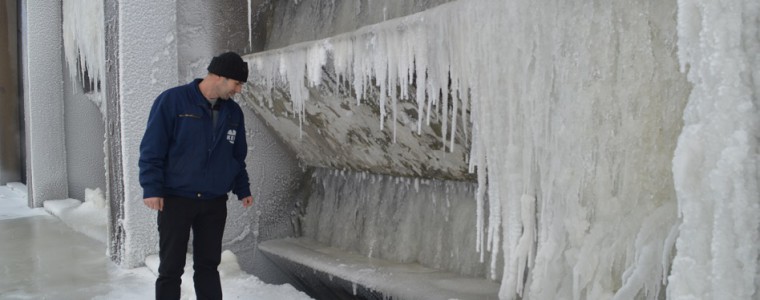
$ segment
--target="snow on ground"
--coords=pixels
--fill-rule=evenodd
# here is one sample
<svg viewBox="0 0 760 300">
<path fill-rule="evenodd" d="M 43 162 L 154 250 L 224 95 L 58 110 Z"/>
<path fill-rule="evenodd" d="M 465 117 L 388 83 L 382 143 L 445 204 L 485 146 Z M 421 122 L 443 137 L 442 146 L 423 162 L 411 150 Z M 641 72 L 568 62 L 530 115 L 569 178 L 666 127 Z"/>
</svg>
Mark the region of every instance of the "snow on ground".
<svg viewBox="0 0 760 300">
<path fill-rule="evenodd" d="M 26 188 L 23 184 L 15 183 L 10 183 L 5 186 L 0 186 L 0 220 L 46 215 L 46 211 L 62 220 L 65 224 L 74 230 L 105 243 L 106 237 L 107 210 L 102 192 L 98 189 L 92 190 L 86 190 L 84 202 L 74 199 L 54 200 L 44 201 L 44 208 L 31 209 L 27 207 L 27 199 Z M 225 299 L 312 299 L 305 294 L 297 290 L 290 285 L 272 285 L 264 283 L 256 277 L 241 271 L 235 254 L 230 251 L 225 251 L 222 255 L 222 261 L 219 267 L 220 275 Z M 149 299 L 154 297 L 154 284 L 156 277 L 159 260 L 157 256 L 153 255 L 146 258 L 146 266 L 133 269 L 123 269 L 109 262 L 108 270 L 111 280 L 108 284 L 109 292 L 92 299 Z M 195 299 L 192 277 L 192 255 L 188 254 L 182 286 L 182 299 Z"/>
<path fill-rule="evenodd" d="M 44 202 L 44 208 L 50 213 L 60 218 L 63 222 L 76 231 L 82 233 L 103 243 L 107 243 L 107 211 L 102 191 L 98 188 L 94 190 L 88 189 L 85 190 L 85 203 L 75 199 L 55 200 L 49 200 Z"/>
<path fill-rule="evenodd" d="M 288 284 L 276 286 L 264 283 L 255 276 L 243 272 L 240 268 L 235 255 L 231 251 L 227 250 L 222 253 L 222 260 L 218 269 L 222 283 L 224 298 L 227 299 L 312 299 Z M 194 295 L 193 276 L 193 269 L 192 254 L 187 254 L 186 259 L 185 272 L 182 277 L 182 299 L 195 299 Z M 146 258 L 146 266 L 155 277 L 158 272 L 159 260 L 157 255 L 151 255 Z"/>
</svg>

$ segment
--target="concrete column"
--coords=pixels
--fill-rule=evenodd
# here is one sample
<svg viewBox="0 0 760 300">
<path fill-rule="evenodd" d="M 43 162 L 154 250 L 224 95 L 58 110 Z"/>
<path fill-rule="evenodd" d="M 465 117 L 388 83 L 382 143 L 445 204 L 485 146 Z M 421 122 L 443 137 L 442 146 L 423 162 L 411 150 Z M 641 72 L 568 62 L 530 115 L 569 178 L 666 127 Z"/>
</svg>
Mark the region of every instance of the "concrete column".
<svg viewBox="0 0 760 300">
<path fill-rule="evenodd" d="M 17 66 L 18 62 L 17 47 L 17 16 L 16 1 L 6 1 L 4 5 L 0 3 L 0 22 L 7 30 L 0 30 L 0 185 L 21 180 L 20 165 L 20 139 L 18 85 L 18 71 Z"/>
<path fill-rule="evenodd" d="M 23 49 L 24 87 L 24 106 L 27 178 L 27 183 L 30 206 L 41 207 L 44 200 L 68 198 L 68 191 L 66 165 L 66 154 L 64 134 L 63 92 L 62 25 L 61 1 L 23 1 L 22 14 Z"/>
<path fill-rule="evenodd" d="M 142 0 L 138 1 L 118 1 L 119 67 L 119 105 L 121 109 L 120 127 L 121 127 L 123 180 L 124 186 L 123 221 L 124 237 L 121 264 L 127 267 L 135 267 L 143 264 L 145 255 L 157 253 L 158 238 L 155 221 L 155 212 L 147 208 L 142 201 L 142 190 L 139 184 L 138 170 L 139 148 L 153 100 L 163 91 L 178 84 L 178 68 L 176 38 L 176 1 L 157 1 Z"/>
<path fill-rule="evenodd" d="M 120 264 L 123 256 L 125 235 L 124 226 L 124 191 L 122 163 L 122 149 L 120 113 L 119 68 L 119 41 L 118 37 L 119 27 L 119 0 L 104 0 L 105 34 L 106 80 L 104 86 L 106 111 L 105 118 L 106 132 L 105 136 L 106 140 L 105 154 L 106 158 L 106 197 L 109 209 L 109 217 L 108 230 L 109 234 L 108 247 L 108 254 L 115 263 Z"/>
</svg>

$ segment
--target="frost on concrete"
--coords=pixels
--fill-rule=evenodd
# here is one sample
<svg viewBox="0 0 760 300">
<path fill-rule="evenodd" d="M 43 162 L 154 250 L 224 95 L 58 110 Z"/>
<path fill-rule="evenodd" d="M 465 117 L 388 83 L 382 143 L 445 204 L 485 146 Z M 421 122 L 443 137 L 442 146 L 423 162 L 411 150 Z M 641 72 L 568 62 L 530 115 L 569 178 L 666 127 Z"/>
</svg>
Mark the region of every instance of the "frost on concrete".
<svg viewBox="0 0 760 300">
<path fill-rule="evenodd" d="M 65 135 L 63 117 L 63 67 L 61 59 L 61 3 L 53 1 L 32 1 L 24 2 L 21 31 L 24 35 L 22 43 L 24 84 L 24 125 L 26 152 L 27 179 L 30 205 L 40 207 L 44 200 L 65 198 L 68 193 L 66 163 Z"/>
</svg>

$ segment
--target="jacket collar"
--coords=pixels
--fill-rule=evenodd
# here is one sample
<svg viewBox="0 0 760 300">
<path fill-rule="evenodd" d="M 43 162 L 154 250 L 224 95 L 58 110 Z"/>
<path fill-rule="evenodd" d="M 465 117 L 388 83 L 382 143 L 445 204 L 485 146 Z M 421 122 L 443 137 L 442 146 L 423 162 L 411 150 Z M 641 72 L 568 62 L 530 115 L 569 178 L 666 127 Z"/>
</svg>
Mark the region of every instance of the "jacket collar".
<svg viewBox="0 0 760 300">
<path fill-rule="evenodd" d="M 202 79 L 198 78 L 189 83 L 189 84 L 193 90 L 196 97 L 194 97 L 193 102 L 198 105 L 205 107 L 208 107 L 210 103 L 205 97 L 200 90 L 199 85 Z M 227 99 L 218 98 L 217 103 L 218 109 L 221 110 L 224 105 L 225 107 L 225 102 L 233 100 Z"/>
</svg>

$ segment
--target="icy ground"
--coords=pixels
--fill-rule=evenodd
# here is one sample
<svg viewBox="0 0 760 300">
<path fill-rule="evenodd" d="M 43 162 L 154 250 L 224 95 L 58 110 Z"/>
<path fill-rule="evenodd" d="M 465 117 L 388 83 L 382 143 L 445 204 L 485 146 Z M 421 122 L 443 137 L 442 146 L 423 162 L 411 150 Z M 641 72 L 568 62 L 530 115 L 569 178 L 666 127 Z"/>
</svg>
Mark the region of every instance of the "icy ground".
<svg viewBox="0 0 760 300">
<path fill-rule="evenodd" d="M 0 248 L 0 281 L 0 299 L 42 299 L 50 296 L 98 299 L 151 299 L 159 259 L 153 255 L 146 259 L 146 267 L 123 269 L 106 259 L 106 210 L 101 190 L 87 190 L 85 202 L 73 199 L 45 201 L 44 208 L 31 209 L 27 207 L 26 186 L 16 182 L 0 187 L 0 239 L 7 240 Z M 312 299 L 289 285 L 275 285 L 265 284 L 256 277 L 241 271 L 235 255 L 229 251 L 225 251 L 219 268 L 225 299 Z M 102 246 L 101 250 L 87 251 L 78 248 L 71 252 L 82 253 L 94 253 L 91 258 L 65 254 L 67 246 L 57 245 L 50 250 L 32 249 L 46 247 L 45 240 L 53 238 L 42 234 L 38 235 L 39 227 L 55 227 L 54 234 L 72 235 L 77 239 L 68 239 L 69 243 L 80 243 L 73 247 L 95 245 Z M 182 286 L 183 299 L 195 299 L 192 281 L 192 260 L 188 259 Z M 105 274 L 75 274 L 92 268 L 92 273 L 99 271 L 98 263 L 104 263 Z M 82 279 L 93 281 L 84 283 L 85 288 L 79 288 Z M 79 270 L 69 270 L 70 264 L 76 264 Z M 60 226 L 61 221 L 69 227 Z M 52 218 L 51 214 L 61 219 Z M 42 257 L 51 253 L 50 257 Z"/>
</svg>

